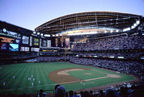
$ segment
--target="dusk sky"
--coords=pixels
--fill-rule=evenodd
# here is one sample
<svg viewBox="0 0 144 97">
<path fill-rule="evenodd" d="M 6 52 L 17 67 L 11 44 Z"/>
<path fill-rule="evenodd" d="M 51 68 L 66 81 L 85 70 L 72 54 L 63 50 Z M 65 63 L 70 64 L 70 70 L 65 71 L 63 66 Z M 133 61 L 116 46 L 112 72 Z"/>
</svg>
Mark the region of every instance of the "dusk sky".
<svg viewBox="0 0 144 97">
<path fill-rule="evenodd" d="M 95 11 L 110 11 L 127 13 L 136 14 L 144 16 L 144 0 L 0 0 L 0 19 L 1 21 L 5 21 L 12 24 L 29 29 L 33 30 L 38 26 L 48 21 L 58 17 L 74 13 L 82 12 Z"/>
</svg>

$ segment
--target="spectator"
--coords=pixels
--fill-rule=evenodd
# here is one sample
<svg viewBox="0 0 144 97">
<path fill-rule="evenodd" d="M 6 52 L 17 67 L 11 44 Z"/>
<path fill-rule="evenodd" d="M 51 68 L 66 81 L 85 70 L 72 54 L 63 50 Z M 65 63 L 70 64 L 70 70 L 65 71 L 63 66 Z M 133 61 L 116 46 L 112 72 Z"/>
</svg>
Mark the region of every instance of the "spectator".
<svg viewBox="0 0 144 97">
<path fill-rule="evenodd" d="M 99 93 L 99 97 L 105 97 L 105 95 L 103 91 L 104 90 L 100 90 Z"/>
<path fill-rule="evenodd" d="M 40 90 L 38 97 L 46 97 L 46 93 L 41 89 Z"/>
<path fill-rule="evenodd" d="M 64 87 L 60 85 L 56 85 L 55 88 L 55 97 L 64 97 L 65 95 L 65 91 Z"/>
</svg>

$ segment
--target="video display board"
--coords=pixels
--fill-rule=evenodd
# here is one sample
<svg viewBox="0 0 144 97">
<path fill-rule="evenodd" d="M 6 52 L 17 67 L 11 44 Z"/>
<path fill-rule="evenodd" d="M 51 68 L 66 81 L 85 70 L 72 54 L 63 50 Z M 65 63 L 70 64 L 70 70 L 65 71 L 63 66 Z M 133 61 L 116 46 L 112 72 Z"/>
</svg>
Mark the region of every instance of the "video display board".
<svg viewBox="0 0 144 97">
<path fill-rule="evenodd" d="M 9 44 L 7 43 L 0 43 L 0 51 L 8 51 Z"/>
<path fill-rule="evenodd" d="M 47 47 L 47 40 L 42 40 L 41 43 L 42 48 L 43 47 Z"/>
<path fill-rule="evenodd" d="M 9 46 L 9 51 L 19 51 L 19 44 L 14 44 L 10 43 Z"/>
<path fill-rule="evenodd" d="M 39 46 L 39 39 L 34 37 L 33 40 L 33 46 Z"/>
<path fill-rule="evenodd" d="M 7 43 L 11 43 L 16 39 L 5 37 L 0 37 L 1 42 Z"/>
<path fill-rule="evenodd" d="M 22 36 L 22 44 L 29 44 L 29 37 L 27 36 Z"/>
<path fill-rule="evenodd" d="M 17 33 L 18 32 L 9 31 L 4 28 L 3 30 L 0 30 L 0 35 L 3 35 L 9 37 L 17 38 L 21 38 L 21 34 Z"/>
<path fill-rule="evenodd" d="M 11 43 L 0 43 L 0 51 L 15 51 L 13 52 L 18 51 L 19 51 L 19 44 Z"/>
</svg>

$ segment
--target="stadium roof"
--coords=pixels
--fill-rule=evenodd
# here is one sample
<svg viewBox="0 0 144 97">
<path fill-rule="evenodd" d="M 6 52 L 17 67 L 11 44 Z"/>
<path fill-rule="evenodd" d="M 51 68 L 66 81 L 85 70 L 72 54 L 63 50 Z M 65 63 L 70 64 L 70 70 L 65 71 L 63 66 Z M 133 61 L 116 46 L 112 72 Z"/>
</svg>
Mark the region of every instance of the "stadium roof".
<svg viewBox="0 0 144 97">
<path fill-rule="evenodd" d="M 130 30 L 135 28 L 140 24 L 142 16 L 138 15 L 130 14 L 126 13 L 112 12 L 84 12 L 80 13 L 76 13 L 59 17 L 55 19 L 49 21 L 39 26 L 34 30 L 37 32 L 38 32 L 46 34 L 57 34 L 61 33 L 68 34 L 73 33 L 84 32 L 90 33 L 90 32 L 94 33 L 94 32 L 98 33 L 98 32 L 100 33 L 105 32 L 103 33 L 114 32 L 122 32 Z M 92 30 L 92 31 L 90 30 L 91 28 Z M 84 30 L 85 28 L 85 31 Z"/>
</svg>

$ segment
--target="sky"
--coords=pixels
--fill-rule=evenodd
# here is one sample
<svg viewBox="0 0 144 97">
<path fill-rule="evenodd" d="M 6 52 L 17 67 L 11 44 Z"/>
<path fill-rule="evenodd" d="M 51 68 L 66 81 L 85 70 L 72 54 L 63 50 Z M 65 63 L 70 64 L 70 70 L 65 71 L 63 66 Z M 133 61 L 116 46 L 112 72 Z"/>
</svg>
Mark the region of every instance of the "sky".
<svg viewBox="0 0 144 97">
<path fill-rule="evenodd" d="M 62 16 L 74 13 L 84 12 L 93 11 L 106 11 L 119 12 L 135 14 L 144 16 L 144 0 L 0 0 L 0 20 L 3 21 L 28 29 L 33 30 L 40 25 L 48 21 L 56 18 Z"/>
</svg>

